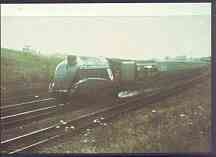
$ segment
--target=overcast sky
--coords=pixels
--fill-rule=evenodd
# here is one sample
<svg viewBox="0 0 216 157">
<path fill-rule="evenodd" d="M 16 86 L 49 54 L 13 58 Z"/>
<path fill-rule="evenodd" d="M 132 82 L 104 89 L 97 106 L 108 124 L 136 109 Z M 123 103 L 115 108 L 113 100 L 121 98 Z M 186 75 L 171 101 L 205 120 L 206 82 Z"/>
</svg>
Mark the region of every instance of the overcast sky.
<svg viewBox="0 0 216 157">
<path fill-rule="evenodd" d="M 1 14 L 1 46 L 6 48 L 21 49 L 25 45 L 30 45 L 43 53 L 70 53 L 91 56 L 101 56 L 136 59 L 144 59 L 159 58 L 167 56 L 174 56 L 185 55 L 194 57 L 207 56 L 211 55 L 211 25 L 210 4 L 203 3 L 195 4 L 190 4 L 183 4 L 95 4 L 47 5 L 2 5 Z"/>
</svg>

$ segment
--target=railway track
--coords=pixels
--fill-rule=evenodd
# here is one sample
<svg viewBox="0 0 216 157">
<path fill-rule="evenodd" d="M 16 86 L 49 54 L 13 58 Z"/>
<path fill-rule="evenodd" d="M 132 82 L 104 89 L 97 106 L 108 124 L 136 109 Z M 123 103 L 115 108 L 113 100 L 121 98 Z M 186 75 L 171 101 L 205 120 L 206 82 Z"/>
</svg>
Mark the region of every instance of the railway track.
<svg viewBox="0 0 216 157">
<path fill-rule="evenodd" d="M 1 120 L 2 128 L 5 129 L 13 128 L 22 125 L 30 123 L 33 121 L 40 120 L 49 116 L 56 115 L 54 114 L 59 114 L 66 111 L 67 110 L 62 110 L 60 111 L 56 109 L 60 109 L 57 107 L 61 105 L 62 104 L 57 104 L 56 100 L 53 98 L 46 98 L 48 99 L 36 100 L 12 105 L 2 106 L 1 109 L 2 113 L 1 116 Z M 181 76 L 177 75 L 171 79 L 175 82 L 183 79 L 187 79 L 193 75 L 197 75 L 197 72 L 200 72 L 198 71 L 194 71 L 190 73 L 183 73 Z M 145 90 L 141 90 L 137 96 L 145 94 Z M 163 88 L 167 88 L 168 81 L 167 83 L 165 79 L 164 83 L 165 87 Z M 68 111 L 71 111 L 70 107 L 69 109 L 68 107 Z M 129 96 L 128 100 L 131 99 Z M 153 85 L 151 84 L 151 86 L 155 86 Z M 127 99 L 126 97 L 125 102 Z M 171 81 L 170 79 L 169 82 Z M 147 92 L 150 93 L 152 92 Z"/>
<path fill-rule="evenodd" d="M 58 104 L 57 103 L 55 98 L 45 98 L 47 99 L 35 100 L 33 101 L 16 104 L 3 106 L 1 108 L 1 124 L 3 129 L 8 128 L 15 127 L 21 124 L 26 124 L 27 122 L 31 122 L 31 120 L 36 120 L 49 115 L 55 112 Z"/>
<path fill-rule="evenodd" d="M 42 99 L 30 101 L 16 104 L 9 105 L 5 105 L 0 107 L 1 111 L 1 116 L 6 116 L 14 114 L 18 114 L 19 113 L 28 111 L 42 107 L 51 106 L 49 105 L 55 103 L 56 99 L 54 98 L 45 98 L 47 99 Z"/>
<path fill-rule="evenodd" d="M 48 91 L 41 91 L 39 92 L 34 92 L 25 94 L 25 93 L 19 96 L 1 96 L 1 102 L 2 106 L 4 106 L 12 104 L 18 104 L 24 102 L 32 101 L 37 100 L 44 99 L 50 96 L 49 95 L 47 92 Z"/>
<path fill-rule="evenodd" d="M 46 143 L 64 136 L 68 133 L 72 133 L 77 130 L 84 128 L 93 124 L 92 121 L 99 117 L 104 117 L 104 120 L 114 117 L 120 114 L 120 113 L 136 109 L 145 105 L 162 100 L 162 99 L 175 94 L 184 90 L 192 86 L 205 78 L 207 74 L 203 75 L 199 75 L 192 79 L 188 80 L 179 80 L 178 84 L 168 86 L 165 88 L 161 89 L 156 92 L 151 93 L 147 95 L 141 95 L 137 96 L 132 99 L 128 99 L 128 101 L 115 103 L 108 107 L 82 115 L 70 120 L 63 123 L 57 123 L 46 127 L 42 129 L 36 130 L 20 136 L 2 141 L 1 142 L 1 147 L 4 152 L 10 154 L 27 151 L 34 149 Z"/>
<path fill-rule="evenodd" d="M 12 85 L 4 85 L 6 86 L 1 85 L 4 86 L 0 88 L 2 88 L 1 92 L 4 92 L 1 94 L 5 93 L 5 95 L 8 95 L 13 96 L 19 94 L 17 95 L 21 94 L 26 91 L 37 91 L 46 90 L 48 86 L 49 83 L 47 82 L 43 82 L 45 83 L 38 82 L 40 83 L 27 83 L 29 84 L 23 83 L 18 83 L 20 84 L 13 83 L 9 83 Z"/>
<path fill-rule="evenodd" d="M 43 99 L 48 97 L 47 89 L 48 87 L 48 83 L 37 83 L 27 84 L 23 84 L 19 83 L 21 84 L 13 84 L 9 86 L 10 85 L 2 85 L 1 90 L 1 106 L 4 106 L 10 104 L 15 104 L 20 103 L 26 101 L 31 101 L 39 99 Z"/>
</svg>

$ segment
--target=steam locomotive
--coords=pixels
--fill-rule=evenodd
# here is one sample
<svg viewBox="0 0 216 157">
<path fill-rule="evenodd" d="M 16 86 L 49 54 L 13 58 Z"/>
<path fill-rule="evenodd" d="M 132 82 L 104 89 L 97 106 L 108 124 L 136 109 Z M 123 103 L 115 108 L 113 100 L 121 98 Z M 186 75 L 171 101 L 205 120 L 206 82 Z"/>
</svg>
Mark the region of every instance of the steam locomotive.
<svg viewBox="0 0 216 157">
<path fill-rule="evenodd" d="M 49 93 L 58 100 L 62 101 L 62 100 L 66 101 L 71 97 L 80 97 L 87 99 L 92 99 L 98 98 L 96 99 L 107 97 L 118 98 L 118 95 L 121 90 L 128 86 L 134 86 L 135 82 L 141 80 L 147 76 L 153 76 L 152 74 L 156 72 L 157 74 L 157 68 L 154 66 L 150 67 L 149 64 L 146 69 L 146 65 L 138 65 L 135 61 L 127 60 L 121 60 L 109 59 L 101 57 L 90 57 L 84 56 L 68 55 L 62 62 L 57 65 L 54 76 L 54 80 L 50 83 L 49 88 Z"/>
<path fill-rule="evenodd" d="M 82 56 L 68 55 L 62 62 L 58 64 L 55 70 L 54 79 L 49 85 L 49 93 L 60 101 L 64 101 L 71 97 L 81 96 L 86 99 L 88 98 L 92 98 L 96 97 L 101 98 L 104 96 L 118 97 L 118 84 L 116 80 L 115 82 L 114 76 L 109 63 L 107 59 L 102 57 L 90 57 Z"/>
</svg>

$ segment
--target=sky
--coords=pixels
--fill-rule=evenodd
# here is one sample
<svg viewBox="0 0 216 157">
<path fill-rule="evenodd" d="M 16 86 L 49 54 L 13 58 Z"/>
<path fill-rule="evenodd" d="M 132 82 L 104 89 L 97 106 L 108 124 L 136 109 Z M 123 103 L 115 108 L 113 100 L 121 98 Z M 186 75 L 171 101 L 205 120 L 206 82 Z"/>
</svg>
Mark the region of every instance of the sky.
<svg viewBox="0 0 216 157">
<path fill-rule="evenodd" d="M 39 50 L 43 53 L 50 54 L 60 53 L 65 54 L 67 53 L 90 56 L 100 56 L 120 58 L 131 59 L 142 59 L 162 58 L 166 56 L 172 57 L 186 55 L 190 57 L 195 57 L 210 56 L 211 52 L 211 8 L 210 3 L 159 4 L 136 4 L 48 4 L 39 4 L 35 5 L 29 4 L 5 4 L 1 5 L 1 47 L 21 50 L 26 45 L 31 45 L 34 49 Z"/>
</svg>

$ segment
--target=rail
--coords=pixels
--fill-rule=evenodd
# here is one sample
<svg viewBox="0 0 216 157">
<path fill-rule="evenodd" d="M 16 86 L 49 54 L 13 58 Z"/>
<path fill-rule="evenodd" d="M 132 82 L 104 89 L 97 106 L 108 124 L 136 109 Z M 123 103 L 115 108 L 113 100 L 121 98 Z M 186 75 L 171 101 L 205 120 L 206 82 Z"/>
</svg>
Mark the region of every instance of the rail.
<svg viewBox="0 0 216 157">
<path fill-rule="evenodd" d="M 34 131 L 24 135 L 11 139 L 6 140 L 1 142 L 1 148 L 7 153 L 12 154 L 25 151 L 31 150 L 53 140 L 55 140 L 67 134 L 88 126 L 92 124 L 93 119 L 103 116 L 106 119 L 112 118 L 118 115 L 123 112 L 130 111 L 151 103 L 159 101 L 167 97 L 175 94 L 187 89 L 194 85 L 198 82 L 202 81 L 208 74 L 203 74 L 205 75 L 200 75 L 193 78 L 189 80 L 184 80 L 180 81 L 176 84 L 168 87 L 166 89 L 162 89 L 156 92 L 144 96 L 140 95 L 134 98 L 122 103 L 115 103 L 108 107 L 92 112 L 86 114 L 75 118 L 61 124 L 58 123 L 39 130 Z M 71 128 L 67 132 L 64 130 L 67 128 Z"/>
</svg>

